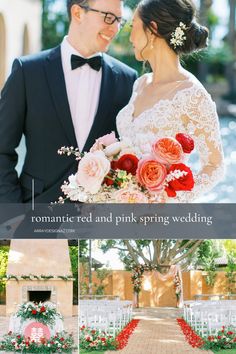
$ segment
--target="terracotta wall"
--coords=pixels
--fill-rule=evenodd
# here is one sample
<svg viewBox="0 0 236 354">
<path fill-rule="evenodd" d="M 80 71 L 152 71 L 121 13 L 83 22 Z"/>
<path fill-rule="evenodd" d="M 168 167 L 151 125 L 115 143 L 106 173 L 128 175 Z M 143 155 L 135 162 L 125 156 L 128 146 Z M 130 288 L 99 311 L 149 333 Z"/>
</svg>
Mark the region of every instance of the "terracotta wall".
<svg viewBox="0 0 236 354">
<path fill-rule="evenodd" d="M 144 275 L 142 285 L 142 290 L 139 297 L 139 303 L 140 307 L 169 307 L 176 306 L 176 298 L 172 279 L 162 282 L 155 274 L 155 272 L 146 272 Z M 183 292 L 184 300 L 193 300 L 195 295 L 202 294 L 227 294 L 227 283 L 225 275 L 225 272 L 218 272 L 214 286 L 212 288 L 206 285 L 204 272 L 197 271 L 182 272 L 183 282 Z M 103 283 L 105 286 L 105 295 L 114 295 L 118 296 L 122 299 L 133 300 L 133 287 L 131 281 L 131 272 L 119 270 L 119 271 L 113 270 Z M 93 283 L 99 283 L 96 277 L 95 271 L 93 274 Z"/>
</svg>

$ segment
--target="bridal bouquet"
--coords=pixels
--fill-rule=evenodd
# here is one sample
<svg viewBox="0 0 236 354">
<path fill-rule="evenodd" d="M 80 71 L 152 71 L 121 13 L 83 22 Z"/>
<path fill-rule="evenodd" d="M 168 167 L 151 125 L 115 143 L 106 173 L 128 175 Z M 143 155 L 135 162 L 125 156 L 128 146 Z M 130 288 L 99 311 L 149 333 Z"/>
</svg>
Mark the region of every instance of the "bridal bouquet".
<svg viewBox="0 0 236 354">
<path fill-rule="evenodd" d="M 194 186 L 194 181 L 192 171 L 188 166 L 184 164 L 185 154 L 189 154 L 194 148 L 194 140 L 187 134 L 178 133 L 175 138 L 167 137 L 157 139 L 152 145 L 151 155 L 139 157 L 135 151 L 135 147 L 131 147 L 128 142 L 124 140 L 118 141 L 114 133 L 110 133 L 96 140 L 90 151 L 81 156 L 78 149 L 63 147 L 58 151 L 59 154 L 74 155 L 78 161 L 78 170 L 76 174 L 70 176 L 64 183 L 61 188 L 66 198 L 60 197 L 58 202 L 63 204 L 66 199 L 73 201 L 77 201 L 91 203 L 145 203 L 164 202 L 167 197 L 176 197 L 178 191 L 191 191 Z"/>
</svg>

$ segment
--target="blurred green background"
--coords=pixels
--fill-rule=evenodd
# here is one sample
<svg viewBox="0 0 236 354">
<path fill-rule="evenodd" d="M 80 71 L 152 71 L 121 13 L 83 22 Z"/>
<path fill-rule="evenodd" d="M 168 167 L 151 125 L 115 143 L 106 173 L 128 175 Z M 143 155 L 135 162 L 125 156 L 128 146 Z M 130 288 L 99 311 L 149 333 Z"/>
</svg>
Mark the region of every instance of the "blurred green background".
<svg viewBox="0 0 236 354">
<path fill-rule="evenodd" d="M 208 49 L 197 54 L 182 58 L 183 65 L 199 78 L 200 82 L 211 84 L 217 84 L 223 87 L 227 86 L 227 90 L 223 89 L 224 98 L 236 103 L 236 66 L 235 62 L 236 54 L 236 40 L 235 36 L 236 18 L 235 14 L 236 0 L 200 0 L 195 2 L 198 12 L 198 19 L 200 23 L 206 25 L 210 30 L 210 40 Z M 43 5 L 42 28 L 42 41 L 43 49 L 54 47 L 60 42 L 67 31 L 68 27 L 68 22 L 65 3 L 67 2 L 63 0 L 42 0 Z M 119 33 L 109 50 L 110 54 L 138 70 L 139 74 L 143 73 L 143 65 L 135 60 L 130 42 L 129 43 L 130 27 L 128 23 Z M 139 0 L 124 0 L 125 10 L 125 17 L 130 21 L 134 8 L 138 5 Z"/>
</svg>

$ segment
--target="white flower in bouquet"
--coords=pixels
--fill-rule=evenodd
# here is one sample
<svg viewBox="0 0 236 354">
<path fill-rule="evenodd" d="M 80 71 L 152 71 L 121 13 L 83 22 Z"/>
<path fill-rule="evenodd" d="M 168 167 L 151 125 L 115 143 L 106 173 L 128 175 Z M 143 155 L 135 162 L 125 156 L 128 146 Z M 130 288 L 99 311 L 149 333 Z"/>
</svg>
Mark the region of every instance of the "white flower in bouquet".
<svg viewBox="0 0 236 354">
<path fill-rule="evenodd" d="M 76 173 L 75 175 L 70 175 L 68 179 L 68 182 L 64 182 L 64 183 L 61 188 L 64 194 L 72 201 L 76 201 L 87 202 L 88 198 L 88 195 L 86 191 L 80 186 L 78 186 Z M 61 202 L 64 201 L 63 198 L 59 198 L 59 201 L 62 200 Z"/>
<path fill-rule="evenodd" d="M 121 150 L 121 142 L 116 142 L 108 146 L 104 149 L 104 152 L 107 157 L 113 157 L 115 155 L 119 154 Z"/>
</svg>

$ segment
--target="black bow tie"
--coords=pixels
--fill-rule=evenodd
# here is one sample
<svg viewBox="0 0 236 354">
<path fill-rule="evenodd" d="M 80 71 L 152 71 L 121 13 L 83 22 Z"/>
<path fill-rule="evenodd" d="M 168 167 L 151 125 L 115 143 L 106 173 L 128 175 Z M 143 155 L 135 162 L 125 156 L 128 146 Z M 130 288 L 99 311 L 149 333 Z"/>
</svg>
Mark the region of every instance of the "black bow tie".
<svg viewBox="0 0 236 354">
<path fill-rule="evenodd" d="M 101 67 L 102 63 L 102 57 L 100 56 L 96 56 L 89 59 L 88 59 L 75 55 L 72 54 L 71 57 L 71 66 L 72 70 L 73 70 L 84 65 L 84 64 L 88 64 L 91 68 L 97 71 L 99 71 Z"/>
</svg>

